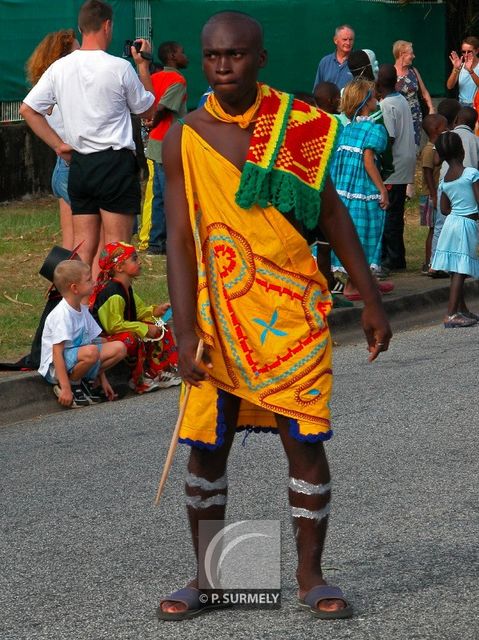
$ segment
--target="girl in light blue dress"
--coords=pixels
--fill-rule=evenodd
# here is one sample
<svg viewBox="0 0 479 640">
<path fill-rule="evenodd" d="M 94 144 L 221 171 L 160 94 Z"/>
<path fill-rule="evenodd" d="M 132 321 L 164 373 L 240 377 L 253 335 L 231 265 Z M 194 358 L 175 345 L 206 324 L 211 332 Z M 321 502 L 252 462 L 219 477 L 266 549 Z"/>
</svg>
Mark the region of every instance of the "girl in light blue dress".
<svg viewBox="0 0 479 640">
<path fill-rule="evenodd" d="M 463 166 L 464 151 L 461 139 L 457 133 L 447 131 L 440 135 L 435 144 L 440 160 L 448 163 L 449 167 L 443 179 L 439 184 L 441 212 L 447 216 L 439 238 L 431 269 L 451 272 L 451 282 L 447 315 L 444 322 L 445 328 L 469 327 L 479 322 L 479 316 L 469 311 L 464 301 L 464 284 L 466 276 L 479 277 L 479 257 L 478 253 L 479 237 L 478 223 L 479 179 L 479 170 Z"/>
</svg>

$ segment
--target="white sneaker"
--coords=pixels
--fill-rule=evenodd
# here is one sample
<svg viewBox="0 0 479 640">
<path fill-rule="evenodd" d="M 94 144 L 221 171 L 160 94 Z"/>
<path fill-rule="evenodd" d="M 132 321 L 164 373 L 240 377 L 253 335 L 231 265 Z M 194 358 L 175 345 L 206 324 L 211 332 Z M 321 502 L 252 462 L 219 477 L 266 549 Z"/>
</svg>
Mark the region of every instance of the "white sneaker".
<svg viewBox="0 0 479 640">
<path fill-rule="evenodd" d="M 140 394 L 147 393 L 158 390 L 160 386 L 157 380 L 145 375 L 143 378 L 143 383 L 136 387 L 134 382 L 131 378 L 129 382 L 129 387 L 137 393 Z"/>
<path fill-rule="evenodd" d="M 183 382 L 177 371 L 163 371 L 158 378 L 158 382 L 159 388 L 166 388 L 179 385 Z"/>
</svg>

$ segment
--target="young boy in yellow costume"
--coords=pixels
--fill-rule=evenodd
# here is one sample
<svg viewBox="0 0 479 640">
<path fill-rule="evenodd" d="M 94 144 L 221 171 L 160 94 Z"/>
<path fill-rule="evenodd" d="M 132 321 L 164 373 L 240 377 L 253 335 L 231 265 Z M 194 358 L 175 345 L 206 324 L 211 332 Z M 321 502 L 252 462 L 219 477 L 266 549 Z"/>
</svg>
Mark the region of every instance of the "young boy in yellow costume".
<svg viewBox="0 0 479 640">
<path fill-rule="evenodd" d="M 321 571 L 321 555 L 326 532 L 330 495 L 330 476 L 322 441 L 331 437 L 329 409 L 331 386 L 331 342 L 327 322 L 332 299 L 299 228 L 313 228 L 319 224 L 364 298 L 363 324 L 372 360 L 388 347 L 391 331 L 349 215 L 340 202 L 328 176 L 328 163 L 335 144 L 337 122 L 331 116 L 257 82 L 258 70 L 266 64 L 261 25 L 246 14 L 231 11 L 215 14 L 205 25 L 202 36 L 204 74 L 213 90 L 204 106 L 173 126 L 164 142 L 163 156 L 167 182 L 168 276 L 182 379 L 193 386 L 179 440 L 191 445 L 185 498 L 197 557 L 199 520 L 224 520 L 227 492 L 226 463 L 235 432 L 245 426 L 277 431 L 281 438 L 290 466 L 289 492 L 298 549 L 299 602 L 319 618 L 349 618 L 353 611 L 340 589 L 325 584 Z M 208 610 L 202 603 L 196 577 L 188 586 L 159 601 L 158 618 L 176 621 Z M 199 338 L 204 339 L 205 351 L 201 364 L 194 361 Z"/>
</svg>

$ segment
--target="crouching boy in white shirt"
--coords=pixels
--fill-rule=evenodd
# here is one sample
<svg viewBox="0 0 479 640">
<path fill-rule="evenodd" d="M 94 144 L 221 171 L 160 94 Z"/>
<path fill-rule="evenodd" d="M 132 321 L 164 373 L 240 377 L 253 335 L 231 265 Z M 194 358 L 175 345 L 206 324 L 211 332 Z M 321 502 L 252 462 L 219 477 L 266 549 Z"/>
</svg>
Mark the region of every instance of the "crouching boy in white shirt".
<svg viewBox="0 0 479 640">
<path fill-rule="evenodd" d="M 103 390 L 103 397 L 112 401 L 116 396 L 104 372 L 126 357 L 126 346 L 121 342 L 103 342 L 100 337 L 101 329 L 89 312 L 88 306 L 80 303 L 92 293 L 93 287 L 90 266 L 78 260 L 66 260 L 59 263 L 54 271 L 53 282 L 63 298 L 46 319 L 42 336 L 41 359 L 39 373 L 51 384 L 60 404 L 66 407 L 81 407 L 102 399 L 95 389 L 100 383 Z"/>
</svg>

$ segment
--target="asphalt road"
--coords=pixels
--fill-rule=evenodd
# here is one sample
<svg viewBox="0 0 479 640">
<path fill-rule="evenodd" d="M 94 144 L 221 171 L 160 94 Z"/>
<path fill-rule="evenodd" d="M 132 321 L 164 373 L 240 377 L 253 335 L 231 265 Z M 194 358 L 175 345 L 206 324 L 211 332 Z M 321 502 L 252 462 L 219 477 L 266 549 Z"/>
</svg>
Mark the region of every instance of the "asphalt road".
<svg viewBox="0 0 479 640">
<path fill-rule="evenodd" d="M 282 523 L 283 607 L 277 611 L 230 610 L 212 613 L 184 623 L 157 623 L 154 613 L 159 596 L 184 585 L 191 573 L 192 555 L 183 504 L 183 475 L 188 448 L 180 446 L 161 506 L 153 508 L 153 498 L 176 415 L 176 390 L 169 390 L 123 402 L 58 414 L 0 429 L 1 508 L 0 639 L 79 640 L 254 638 L 329 639 L 379 640 L 446 639 L 476 640 L 479 636 L 478 515 L 478 450 L 477 365 L 479 357 L 479 328 L 447 331 L 437 326 L 396 335 L 391 350 L 376 363 L 368 365 L 364 345 L 348 345 L 335 350 L 336 387 L 333 405 L 335 436 L 327 446 L 334 479 L 333 507 L 324 562 L 326 578 L 342 587 L 353 601 L 357 615 L 350 621 L 322 622 L 297 609 L 295 602 L 294 564 L 295 558 L 286 493 L 287 469 L 278 438 L 270 434 L 249 436 L 244 447 L 239 436 L 232 450 L 230 469 L 230 519 L 280 519 Z"/>
</svg>

